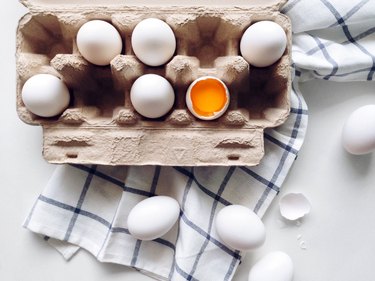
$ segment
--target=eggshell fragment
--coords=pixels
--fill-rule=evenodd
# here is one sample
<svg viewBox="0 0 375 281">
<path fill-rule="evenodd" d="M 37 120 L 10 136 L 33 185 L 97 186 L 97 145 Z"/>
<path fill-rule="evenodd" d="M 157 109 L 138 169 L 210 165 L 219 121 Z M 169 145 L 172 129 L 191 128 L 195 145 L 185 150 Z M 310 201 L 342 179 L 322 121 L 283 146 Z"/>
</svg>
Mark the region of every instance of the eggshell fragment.
<svg viewBox="0 0 375 281">
<path fill-rule="evenodd" d="M 43 117 L 52 117 L 60 114 L 68 107 L 70 100 L 70 96 L 69 91 L 67 87 L 63 81 L 57 77 L 53 75 L 47 74 L 37 74 L 28 79 L 23 86 L 21 96 L 22 94 L 22 100 L 28 110 L 36 115 Z"/>
<path fill-rule="evenodd" d="M 359 108 L 352 113 L 347 120 L 344 125 L 342 132 L 342 143 L 344 147 L 348 152 L 352 154 L 359 155 L 370 153 L 375 150 L 375 105 L 367 105 Z"/>
<path fill-rule="evenodd" d="M 114 26 L 107 22 L 102 20 L 93 20 L 82 25 L 77 34 L 77 46 L 79 51 L 84 58 L 91 63 L 97 65 L 102 66 L 109 65 L 112 59 L 114 59 L 117 55 L 121 54 L 122 48 L 122 39 L 119 33 Z"/>
<path fill-rule="evenodd" d="M 138 59 L 150 66 L 159 66 L 164 64 L 170 60 L 174 53 L 176 48 L 176 39 L 173 31 L 169 25 L 160 19 L 152 18 L 148 18 L 138 23 L 132 32 L 131 42 L 133 50 Z"/>
<path fill-rule="evenodd" d="M 280 59 L 286 49 L 287 43 L 287 39 L 286 34 L 282 27 L 276 23 L 271 21 L 260 21 L 251 25 L 244 33 L 240 42 L 240 51 L 245 60 L 256 67 L 266 67 L 271 65 Z"/>
<path fill-rule="evenodd" d="M 174 89 L 168 81 L 164 77 L 154 74 L 147 74 L 140 77 L 136 80 L 132 86 L 130 93 L 130 97 L 132 104 L 137 112 L 146 117 L 151 118 L 157 118 L 161 117 L 167 113 L 173 106 L 175 99 Z"/>
<path fill-rule="evenodd" d="M 280 199 L 279 206 L 281 215 L 285 218 L 289 220 L 296 220 L 303 217 L 304 216 L 309 213 L 311 209 L 311 205 L 310 203 L 304 195 L 300 193 L 290 193 L 285 195 Z"/>
<path fill-rule="evenodd" d="M 215 221 L 216 232 L 224 244 L 235 249 L 245 251 L 260 247 L 265 242 L 265 228 L 263 223 L 257 215 L 250 209 L 240 205 L 230 205 L 220 210 L 216 216 Z"/>
<path fill-rule="evenodd" d="M 156 197 L 151 197 L 144 200 L 135 205 L 128 215 L 127 224 L 128 229 L 131 235 L 136 238 L 142 240 L 153 240 L 166 234 L 173 226 L 179 217 L 180 209 L 178 202 L 173 198 L 166 196 L 154 196 Z"/>
<path fill-rule="evenodd" d="M 294 266 L 292 261 L 290 257 L 285 253 L 280 251 L 276 251 L 268 254 L 258 261 L 250 270 L 249 275 L 248 281 L 291 281 L 293 278 Z"/>
</svg>

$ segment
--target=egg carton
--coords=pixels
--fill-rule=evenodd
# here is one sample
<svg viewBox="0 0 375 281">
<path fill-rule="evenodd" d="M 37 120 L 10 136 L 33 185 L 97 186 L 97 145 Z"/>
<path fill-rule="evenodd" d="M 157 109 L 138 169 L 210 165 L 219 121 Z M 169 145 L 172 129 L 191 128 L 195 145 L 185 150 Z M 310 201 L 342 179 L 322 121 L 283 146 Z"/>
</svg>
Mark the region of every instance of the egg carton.
<svg viewBox="0 0 375 281">
<path fill-rule="evenodd" d="M 19 22 L 17 34 L 17 110 L 20 118 L 26 123 L 43 127 L 43 154 L 46 160 L 52 163 L 71 163 L 117 165 L 159 165 L 202 166 L 257 165 L 264 154 L 264 129 L 282 124 L 287 119 L 290 109 L 291 71 L 291 25 L 289 19 L 279 11 L 286 0 L 241 0 L 233 1 L 217 0 L 183 1 L 109 0 L 92 1 L 86 0 L 20 0 L 30 11 Z M 131 36 L 133 28 L 142 20 L 150 17 L 161 19 L 170 25 L 176 35 L 177 47 L 175 55 L 166 65 L 159 67 L 150 67 L 138 61 L 131 47 Z M 286 51 L 278 62 L 266 68 L 259 68 L 249 65 L 240 54 L 239 45 L 242 34 L 253 23 L 262 20 L 272 20 L 284 28 L 288 39 Z M 41 118 L 28 111 L 22 101 L 21 92 L 23 85 L 28 78 L 39 73 L 53 74 L 61 78 L 69 87 L 72 99 L 68 108 L 59 116 L 52 118 Z M 86 22 L 94 19 L 100 19 L 112 23 L 121 34 L 124 42 L 123 52 L 106 67 L 92 65 L 79 54 L 75 38 L 80 27 Z M 142 74 L 156 73 L 166 78 L 174 88 L 176 97 L 175 103 L 171 111 L 163 117 L 154 120 L 143 117 L 135 111 L 130 101 L 130 89 L 133 82 Z M 192 81 L 206 75 L 218 77 L 225 82 L 230 92 L 230 104 L 226 113 L 217 120 L 209 121 L 199 120 L 190 113 L 185 103 L 185 94 Z"/>
</svg>

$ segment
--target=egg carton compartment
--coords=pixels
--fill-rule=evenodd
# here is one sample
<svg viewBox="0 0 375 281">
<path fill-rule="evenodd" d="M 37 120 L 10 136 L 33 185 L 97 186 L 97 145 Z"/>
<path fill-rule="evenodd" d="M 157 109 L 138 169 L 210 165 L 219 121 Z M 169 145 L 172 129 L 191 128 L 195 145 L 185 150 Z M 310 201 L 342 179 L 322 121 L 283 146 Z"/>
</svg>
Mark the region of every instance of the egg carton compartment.
<svg viewBox="0 0 375 281">
<path fill-rule="evenodd" d="M 278 11 L 286 1 L 282 0 L 256 1 L 235 1 L 231 6 L 225 1 L 200 1 L 192 6 L 188 1 L 140 1 L 101 0 L 93 4 L 89 1 L 23 0 L 30 11 L 20 22 L 17 33 L 17 108 L 20 118 L 26 123 L 43 126 L 44 141 L 43 154 L 48 161 L 54 163 L 75 163 L 117 165 L 145 165 L 152 164 L 189 166 L 212 165 L 257 165 L 264 154 L 263 129 L 283 124 L 289 114 L 290 106 L 289 97 L 291 86 L 291 28 L 289 19 Z M 270 67 L 258 68 L 248 64 L 241 55 L 239 49 L 240 38 L 248 26 L 260 20 L 271 20 L 281 25 L 287 34 L 288 45 L 281 59 Z M 166 22 L 174 31 L 177 47 L 173 58 L 165 65 L 158 67 L 149 67 L 137 59 L 131 46 L 131 37 L 134 27 L 145 18 L 157 18 Z M 21 95 L 22 86 L 29 77 L 40 73 L 49 73 L 61 78 L 69 88 L 71 96 L 69 107 L 58 117 L 42 118 L 30 113 L 22 102 Z M 105 20 L 113 25 L 119 31 L 124 43 L 122 54 L 113 59 L 109 66 L 96 66 L 86 61 L 78 51 L 75 37 L 81 25 L 93 19 Z M 161 75 L 171 83 L 175 92 L 175 105 L 165 116 L 155 119 L 146 118 L 136 112 L 130 101 L 130 89 L 136 78 L 149 73 Z M 230 93 L 230 104 L 226 113 L 218 119 L 210 121 L 199 120 L 190 113 L 185 102 L 186 91 L 193 80 L 206 75 L 215 76 L 226 84 Z"/>
</svg>

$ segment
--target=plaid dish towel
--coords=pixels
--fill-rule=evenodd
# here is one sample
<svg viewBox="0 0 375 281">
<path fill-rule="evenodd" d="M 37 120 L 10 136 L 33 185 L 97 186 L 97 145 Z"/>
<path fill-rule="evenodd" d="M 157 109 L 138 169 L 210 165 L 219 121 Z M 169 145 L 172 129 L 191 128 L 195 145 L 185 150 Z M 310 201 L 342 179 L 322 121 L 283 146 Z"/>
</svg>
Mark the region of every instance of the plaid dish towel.
<svg viewBox="0 0 375 281">
<path fill-rule="evenodd" d="M 291 97 L 291 114 L 284 125 L 265 131 L 265 156 L 260 165 L 256 167 L 198 167 L 192 168 L 151 166 L 141 167 L 118 167 L 67 165 L 57 167 L 47 186 L 37 200 L 23 225 L 28 229 L 42 235 L 68 259 L 80 248 L 86 249 L 100 261 L 122 264 L 133 267 L 160 280 L 201 280 L 208 281 L 231 280 L 243 253 L 229 248 L 220 242 L 213 225 L 215 214 L 228 204 L 241 204 L 253 209 L 261 218 L 277 194 L 302 145 L 307 125 L 307 107 L 298 88 L 298 82 L 314 78 L 342 81 L 355 80 L 373 80 L 375 68 L 375 0 L 334 1 L 320 0 L 293 0 L 282 9 L 292 19 L 294 36 L 293 43 L 293 58 L 296 70 Z M 135 204 L 153 195 L 168 195 L 179 201 L 181 208 L 181 217 L 172 230 L 164 236 L 153 241 L 139 241 L 130 236 L 126 223 L 129 212 Z"/>
</svg>

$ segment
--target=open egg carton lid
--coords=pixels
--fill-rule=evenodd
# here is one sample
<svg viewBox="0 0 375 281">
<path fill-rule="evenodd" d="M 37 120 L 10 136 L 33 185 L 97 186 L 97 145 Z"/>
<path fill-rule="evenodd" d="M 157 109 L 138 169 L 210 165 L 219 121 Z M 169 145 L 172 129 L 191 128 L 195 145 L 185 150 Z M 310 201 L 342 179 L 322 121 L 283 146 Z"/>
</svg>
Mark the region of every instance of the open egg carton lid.
<svg viewBox="0 0 375 281">
<path fill-rule="evenodd" d="M 163 7 L 167 8 L 178 7 L 197 7 L 201 6 L 206 8 L 209 7 L 229 7 L 232 9 L 243 9 L 256 7 L 262 9 L 278 10 L 289 0 L 230 0 L 232 1 L 224 0 L 200 0 L 196 1 L 184 0 L 158 0 L 154 1 L 148 0 L 19 0 L 22 3 L 32 11 L 37 11 L 70 10 L 78 8 L 78 10 L 94 8 L 95 9 L 102 7 L 103 8 L 117 8 L 133 6 L 140 7 L 146 6 L 149 7 Z"/>
<path fill-rule="evenodd" d="M 287 0 L 243 0 L 231 1 L 219 0 L 181 1 L 163 0 L 156 1 L 136 0 L 19 0 L 31 11 L 20 20 L 17 32 L 17 109 L 20 119 L 29 124 L 43 126 L 43 154 L 46 160 L 52 163 L 69 163 L 115 165 L 219 166 L 240 165 L 251 166 L 259 164 L 264 154 L 264 129 L 280 125 L 287 119 L 290 110 L 291 72 L 291 25 L 289 19 L 279 11 Z M 255 22 L 269 19 L 279 24 L 287 34 L 287 48 L 279 61 L 269 67 L 258 68 L 248 64 L 239 53 L 239 41 L 246 28 Z M 131 46 L 131 35 L 134 28 L 141 20 L 152 17 L 158 18 L 169 24 L 175 33 L 177 45 L 176 53 L 170 61 L 161 67 L 150 67 L 143 64 L 137 59 Z M 21 95 L 23 85 L 32 76 L 41 73 L 53 74 L 65 82 L 72 97 L 69 106 L 61 115 L 44 119 L 29 112 L 23 103 Z M 124 40 L 123 52 L 106 67 L 93 66 L 80 55 L 75 40 L 77 32 L 84 23 L 94 19 L 102 19 L 114 25 Z M 135 111 L 130 101 L 129 94 L 131 86 L 137 78 L 151 72 L 165 77 L 174 88 L 176 97 L 175 103 L 171 111 L 161 118 L 153 120 L 143 117 Z M 195 79 L 207 75 L 216 77 L 225 82 L 231 95 L 228 111 L 217 120 L 205 121 L 195 118 L 187 109 L 185 99 L 187 89 Z"/>
</svg>

